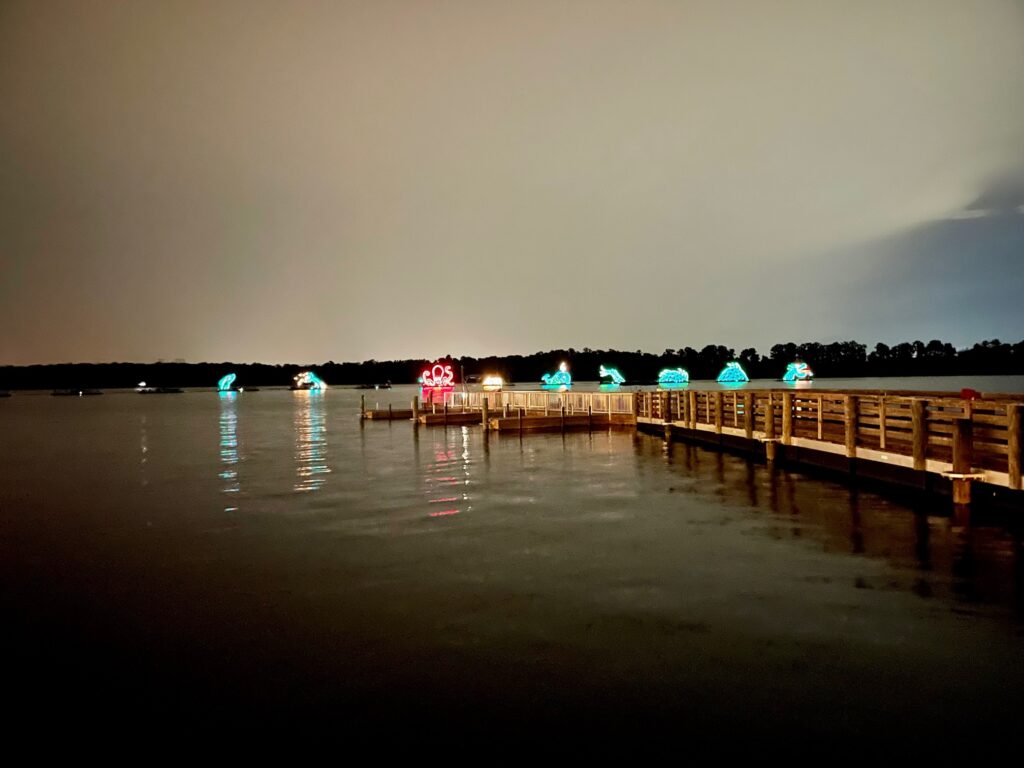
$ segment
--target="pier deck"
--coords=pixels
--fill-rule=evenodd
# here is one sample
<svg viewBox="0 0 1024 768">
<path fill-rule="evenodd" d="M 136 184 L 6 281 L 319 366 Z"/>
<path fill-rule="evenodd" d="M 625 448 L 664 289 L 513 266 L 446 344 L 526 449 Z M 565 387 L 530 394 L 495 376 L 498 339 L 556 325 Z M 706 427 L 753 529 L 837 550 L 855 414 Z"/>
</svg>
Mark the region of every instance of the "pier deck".
<svg viewBox="0 0 1024 768">
<path fill-rule="evenodd" d="M 890 479 L 923 487 L 950 486 L 955 503 L 969 503 L 973 481 L 1021 492 L 1024 396 L 993 394 L 967 400 L 954 394 L 898 391 L 776 390 L 738 390 L 682 390 L 647 392 L 580 392 L 536 391 L 451 393 L 451 398 L 422 408 L 416 399 L 409 410 L 363 411 L 365 419 L 411 418 L 424 425 L 478 424 L 499 434 L 627 427 L 656 432 L 668 439 L 688 439 L 722 448 L 754 451 L 768 459 L 818 464 L 878 479 Z"/>
</svg>

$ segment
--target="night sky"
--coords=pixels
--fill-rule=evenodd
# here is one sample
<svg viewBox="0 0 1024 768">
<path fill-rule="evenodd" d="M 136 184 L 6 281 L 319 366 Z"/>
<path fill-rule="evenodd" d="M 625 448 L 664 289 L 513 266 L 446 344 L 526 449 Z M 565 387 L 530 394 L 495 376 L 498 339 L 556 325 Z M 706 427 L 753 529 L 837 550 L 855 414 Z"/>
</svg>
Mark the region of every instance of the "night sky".
<svg viewBox="0 0 1024 768">
<path fill-rule="evenodd" d="M 275 2 L 45 2 L 0 2 L 0 364 L 162 359 L 306 362 L 514 353 L 569 346 L 652 350 L 717 343 L 763 349 L 782 341 L 1021 340 L 1024 329 L 1024 3 L 1007 0 L 740 2 L 524 2 Z"/>
</svg>

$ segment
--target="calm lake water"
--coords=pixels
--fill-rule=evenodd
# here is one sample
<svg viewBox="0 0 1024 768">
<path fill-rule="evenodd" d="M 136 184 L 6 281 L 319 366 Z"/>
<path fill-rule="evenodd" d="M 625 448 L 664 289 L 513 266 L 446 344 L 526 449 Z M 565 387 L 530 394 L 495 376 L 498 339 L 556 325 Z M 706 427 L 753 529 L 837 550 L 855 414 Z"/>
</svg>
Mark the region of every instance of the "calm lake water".
<svg viewBox="0 0 1024 768">
<path fill-rule="evenodd" d="M 953 520 L 947 501 L 906 501 L 628 431 L 485 438 L 478 428 L 419 428 L 406 422 L 360 424 L 359 396 L 405 404 L 412 388 L 370 393 L 335 388 L 322 395 L 274 390 L 222 396 L 209 392 L 143 397 L 128 393 L 76 399 L 20 394 L 0 402 L 0 564 L 4 657 L 15 661 L 6 694 L 21 705 L 12 725 L 47 723 L 131 722 L 149 727 L 329 727 L 354 738 L 396 732 L 425 739 L 515 734 L 513 744 L 571 742 L 576 754 L 600 753 L 612 742 L 677 743 L 681 748 L 827 750 L 831 756 L 894 741 L 896 754 L 976 754 L 1013 741 L 1024 701 L 1024 555 L 1017 518 Z"/>
</svg>

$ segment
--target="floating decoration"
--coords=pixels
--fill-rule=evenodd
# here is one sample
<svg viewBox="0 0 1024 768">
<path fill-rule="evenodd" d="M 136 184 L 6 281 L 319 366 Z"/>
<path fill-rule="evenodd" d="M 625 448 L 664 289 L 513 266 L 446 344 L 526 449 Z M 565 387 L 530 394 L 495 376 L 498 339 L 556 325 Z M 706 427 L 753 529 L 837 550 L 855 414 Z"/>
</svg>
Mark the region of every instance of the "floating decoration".
<svg viewBox="0 0 1024 768">
<path fill-rule="evenodd" d="M 221 378 L 218 382 L 217 387 L 219 392 L 226 392 L 235 391 L 234 383 L 237 377 L 235 373 L 230 373 Z"/>
<path fill-rule="evenodd" d="M 446 365 L 439 362 L 433 365 L 432 368 L 424 370 L 419 379 L 419 383 L 425 388 L 450 388 L 454 386 L 454 373 L 450 364 Z"/>
<path fill-rule="evenodd" d="M 659 373 L 658 380 L 658 384 L 662 386 L 677 386 L 689 383 L 689 375 L 687 371 L 681 368 L 664 369 Z"/>
<path fill-rule="evenodd" d="M 739 362 L 728 362 L 725 367 L 720 373 L 717 379 L 718 383 L 744 383 L 749 382 L 749 378 L 741 366 Z"/>
<path fill-rule="evenodd" d="M 542 380 L 545 387 L 557 388 L 562 387 L 569 387 L 572 383 L 572 378 L 567 365 L 564 361 L 559 364 L 559 370 L 552 374 L 542 374 Z"/>
<path fill-rule="evenodd" d="M 793 362 L 788 365 L 782 380 L 785 382 L 791 382 L 804 381 L 813 378 L 814 374 L 804 362 Z"/>
<path fill-rule="evenodd" d="M 504 381 L 502 377 L 498 375 L 486 375 L 482 381 L 482 388 L 486 391 L 500 391 L 504 385 Z"/>
<path fill-rule="evenodd" d="M 602 365 L 599 370 L 599 375 L 601 379 L 607 378 L 611 380 L 605 383 L 615 386 L 622 385 L 626 380 L 616 368 L 607 368 Z"/>
<path fill-rule="evenodd" d="M 291 388 L 294 390 L 299 390 L 322 391 L 327 389 L 327 384 L 314 373 L 309 371 L 298 373 L 294 378 L 294 382 Z"/>
</svg>

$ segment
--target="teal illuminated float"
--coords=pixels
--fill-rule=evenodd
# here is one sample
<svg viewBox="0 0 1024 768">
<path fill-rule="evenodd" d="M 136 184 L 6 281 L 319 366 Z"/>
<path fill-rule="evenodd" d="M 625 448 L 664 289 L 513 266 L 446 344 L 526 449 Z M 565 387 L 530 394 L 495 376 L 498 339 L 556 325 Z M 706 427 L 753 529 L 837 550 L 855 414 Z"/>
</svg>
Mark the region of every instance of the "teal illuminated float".
<svg viewBox="0 0 1024 768">
<path fill-rule="evenodd" d="M 785 382 L 791 383 L 813 379 L 814 374 L 804 362 L 794 362 L 787 365 L 787 369 L 782 379 Z"/>
<path fill-rule="evenodd" d="M 221 378 L 218 382 L 217 388 L 219 392 L 227 392 L 238 391 L 238 389 L 233 385 L 237 377 L 235 373 L 230 373 Z"/>
<path fill-rule="evenodd" d="M 553 388 L 570 387 L 572 384 L 572 378 L 566 363 L 562 362 L 559 366 L 559 370 L 552 374 L 542 374 L 543 388 Z"/>
<path fill-rule="evenodd" d="M 689 380 L 689 375 L 687 371 L 681 368 L 674 369 L 664 369 L 659 373 L 658 380 L 658 384 L 665 387 L 678 386 L 688 384 Z"/>
<path fill-rule="evenodd" d="M 310 371 L 301 372 L 295 376 L 291 388 L 293 390 L 301 390 L 321 392 L 327 389 L 327 384 L 314 373 Z"/>
<path fill-rule="evenodd" d="M 619 386 L 625 382 L 625 379 L 617 369 L 613 368 L 607 368 L 602 365 L 599 369 L 599 375 L 602 380 L 603 385 Z M 608 379 L 608 381 L 603 380 Z"/>
<path fill-rule="evenodd" d="M 749 378 L 741 366 L 738 362 L 728 362 L 717 378 L 717 383 L 730 384 L 749 383 Z"/>
</svg>

